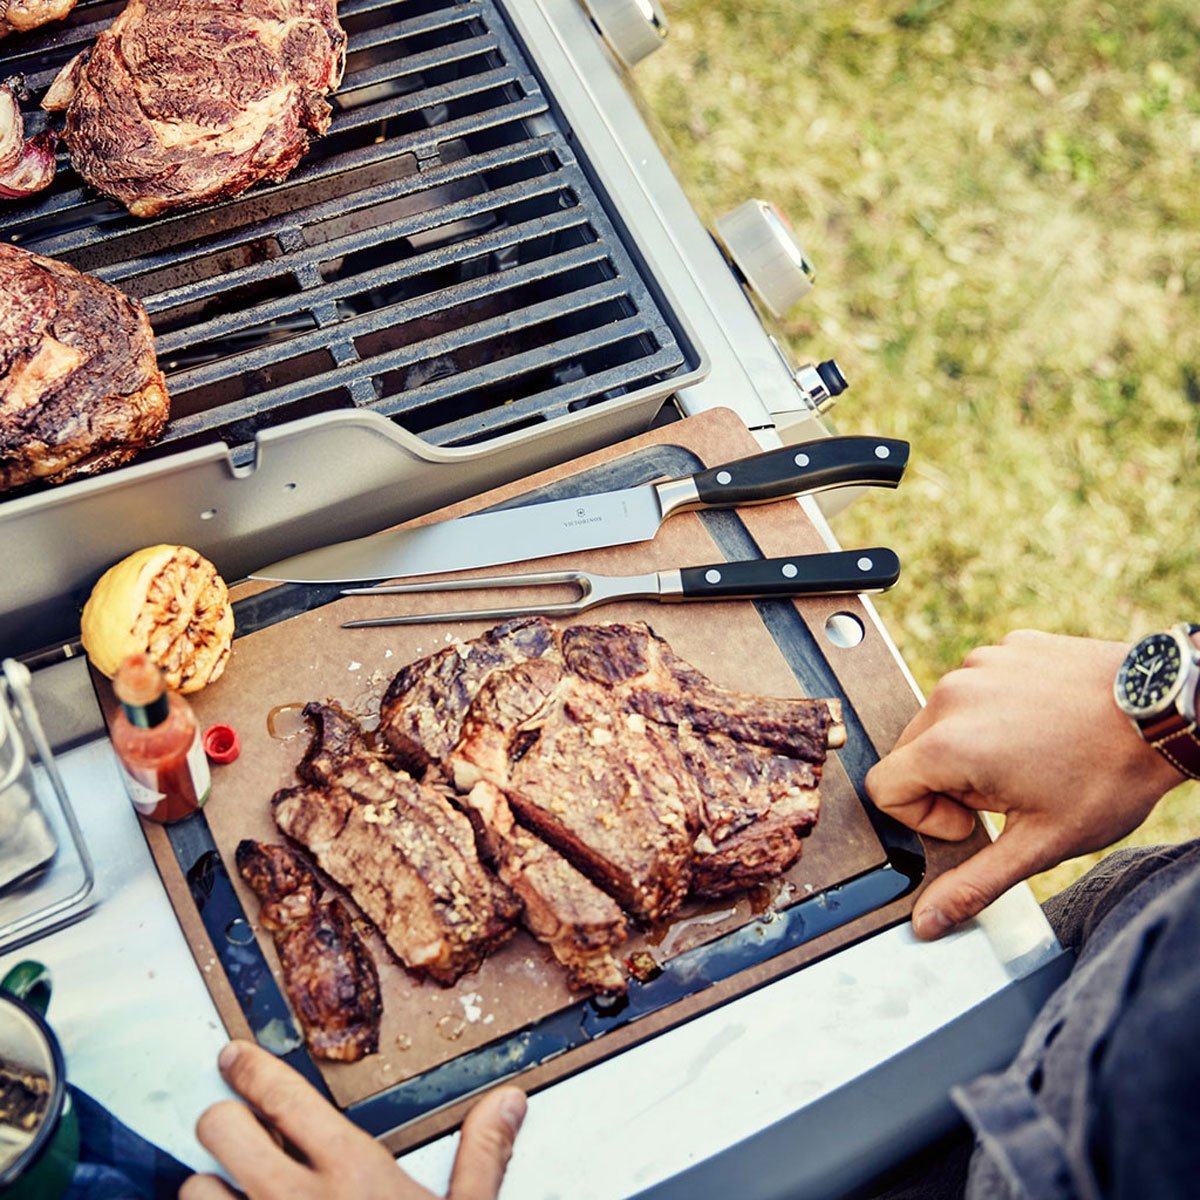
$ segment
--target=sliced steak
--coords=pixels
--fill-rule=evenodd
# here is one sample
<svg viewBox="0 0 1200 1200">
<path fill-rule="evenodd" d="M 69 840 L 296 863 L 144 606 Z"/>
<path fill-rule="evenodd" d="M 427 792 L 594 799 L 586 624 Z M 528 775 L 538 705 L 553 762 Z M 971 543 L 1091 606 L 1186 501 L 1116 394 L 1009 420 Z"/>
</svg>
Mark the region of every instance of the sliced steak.
<svg viewBox="0 0 1200 1200">
<path fill-rule="evenodd" d="M 626 992 L 625 976 L 612 952 L 627 938 L 625 918 L 616 903 L 539 838 L 515 823 L 505 795 L 489 783 L 481 782 L 461 802 L 475 815 L 481 838 L 501 879 L 523 903 L 522 921 L 535 938 L 545 944 L 567 971 L 569 983 L 576 990 L 614 995 Z"/>
<path fill-rule="evenodd" d="M 445 764 L 461 733 L 462 722 L 479 689 L 491 673 L 525 661 L 558 656 L 557 633 L 544 618 L 519 618 L 498 625 L 468 643 L 457 643 L 403 668 L 393 679 L 381 702 L 381 721 L 376 735 L 386 739 L 405 767 L 420 777 L 432 763 Z"/>
<path fill-rule="evenodd" d="M 309 703 L 304 712 L 315 724 L 315 736 L 298 771 L 308 786 L 281 790 L 273 799 L 273 814 L 280 829 L 312 852 L 320 868 L 348 891 L 365 914 L 378 926 L 390 948 L 406 966 L 447 985 L 478 965 L 487 953 L 512 935 L 519 906 L 510 892 L 480 863 L 470 822 L 439 793 L 394 770 L 368 748 L 361 730 L 348 715 L 330 706 Z"/>
<path fill-rule="evenodd" d="M 142 306 L 103 282 L 66 265 L 7 244 L 0 244 L 0 492 L 34 480 L 58 483 L 124 463 L 161 434 L 169 418 L 169 400 L 162 372 L 158 369 L 150 324 Z"/>
<path fill-rule="evenodd" d="M 285 180 L 308 149 L 310 135 L 326 131 L 332 110 L 325 97 L 339 86 L 344 68 L 346 37 L 337 19 L 335 0 L 131 0 L 110 27 L 99 35 L 94 46 L 66 64 L 42 101 L 45 109 L 66 109 L 65 139 L 76 171 L 94 187 L 124 204 L 134 216 L 149 217 L 234 197 L 258 180 Z"/>
<path fill-rule="evenodd" d="M 295 849 L 245 839 L 236 849 L 237 869 L 261 901 L 260 924 L 273 935 L 289 1000 L 314 1056 L 325 1060 L 352 1062 L 377 1051 L 382 1008 L 377 968 L 343 904 L 335 899 L 320 904 L 321 887 L 309 863 Z"/>
<path fill-rule="evenodd" d="M 720 688 L 677 656 L 645 624 L 569 627 L 561 636 L 560 651 L 489 673 L 469 707 L 450 761 L 456 785 L 464 792 L 483 779 L 504 791 L 520 822 L 537 833 L 641 920 L 656 920 L 674 911 L 689 890 L 708 896 L 739 889 L 780 874 L 795 862 L 819 809 L 817 789 L 828 743 L 845 740 L 837 702 L 752 697 Z"/>
<path fill-rule="evenodd" d="M 696 807 L 695 787 L 673 742 L 639 717 L 631 721 L 611 691 L 570 673 L 560 664 L 543 658 L 492 675 L 478 693 L 463 724 L 462 738 L 451 756 L 455 782 L 462 791 L 483 779 L 503 790 L 521 822 L 541 836 L 635 916 L 652 922 L 676 910 L 688 891 L 692 837 L 687 813 Z"/>
</svg>

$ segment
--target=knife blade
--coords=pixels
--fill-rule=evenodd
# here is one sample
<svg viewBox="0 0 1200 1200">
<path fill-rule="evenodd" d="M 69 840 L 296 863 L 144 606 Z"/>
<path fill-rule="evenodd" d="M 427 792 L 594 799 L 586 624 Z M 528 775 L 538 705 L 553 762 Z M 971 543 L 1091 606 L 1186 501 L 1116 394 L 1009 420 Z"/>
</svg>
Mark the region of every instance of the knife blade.
<svg viewBox="0 0 1200 1200">
<path fill-rule="evenodd" d="M 390 530 L 310 551 L 267 566 L 250 575 L 258 580 L 314 584 L 387 579 L 484 567 L 649 540 L 669 516 L 681 511 L 757 504 L 848 486 L 897 487 L 910 457 L 908 442 L 877 437 L 834 437 L 767 451 L 678 478 L 616 491 L 539 503 L 407 529 Z"/>
</svg>

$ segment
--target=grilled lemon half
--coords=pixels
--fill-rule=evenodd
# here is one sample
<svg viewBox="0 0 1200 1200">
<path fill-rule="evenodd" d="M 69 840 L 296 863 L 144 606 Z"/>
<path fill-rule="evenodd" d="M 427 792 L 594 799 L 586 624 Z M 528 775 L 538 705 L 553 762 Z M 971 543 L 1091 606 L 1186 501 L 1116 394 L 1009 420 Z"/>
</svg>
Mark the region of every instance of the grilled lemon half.
<svg viewBox="0 0 1200 1200">
<path fill-rule="evenodd" d="M 181 693 L 195 692 L 221 677 L 231 650 L 234 620 L 226 585 L 211 562 L 189 547 L 161 544 L 135 552 L 106 571 L 97 582 L 82 612 L 81 641 L 93 665 L 111 679 L 128 654 L 146 652 L 162 671 L 168 687 Z"/>
</svg>

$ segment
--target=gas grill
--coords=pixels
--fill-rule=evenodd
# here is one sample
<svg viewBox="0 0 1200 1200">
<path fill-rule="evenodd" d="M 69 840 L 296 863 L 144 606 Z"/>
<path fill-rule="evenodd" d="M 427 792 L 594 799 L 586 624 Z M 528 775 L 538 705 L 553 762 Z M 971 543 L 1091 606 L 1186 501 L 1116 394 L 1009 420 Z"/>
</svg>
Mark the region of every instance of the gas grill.
<svg viewBox="0 0 1200 1200">
<path fill-rule="evenodd" d="M 824 435 L 811 368 L 795 370 L 764 326 L 736 273 L 693 212 L 637 112 L 622 66 L 657 42 L 642 0 L 342 0 L 350 52 L 331 127 L 289 180 L 194 213 L 141 222 L 93 193 L 65 165 L 48 194 L 0 211 L 0 236 L 89 271 L 142 299 L 150 313 L 173 404 L 165 438 L 126 468 L 53 489 L 32 487 L 0 499 L 0 555 L 8 564 L 0 610 L 0 646 L 33 664 L 35 694 L 63 765 L 97 867 L 97 909 L 35 946 L 59 977 L 52 1014 L 65 1038 L 73 1077 L 147 1135 L 202 1166 L 190 1122 L 218 1091 L 211 1065 L 223 1038 L 130 810 L 87 816 L 95 792 L 119 788 L 77 642 L 78 608 L 99 571 L 130 550 L 162 540 L 199 546 L 232 580 L 287 554 L 369 532 L 618 441 L 660 419 L 729 406 L 766 446 Z M 890 929 L 535 1094 L 511 1186 L 514 1195 L 611 1196 L 657 1187 L 659 1194 L 786 1195 L 803 1179 L 812 1195 L 830 1195 L 947 1121 L 943 1083 L 1000 1061 L 1061 967 L 1050 932 L 1027 891 L 1020 888 L 972 930 L 936 947 L 916 947 L 906 929 Z M 118 13 L 120 5 L 84 1 L 67 22 L 0 45 L 6 75 L 20 70 L 35 94 Z M 106 947 L 119 946 L 139 980 L 137 1011 L 125 1006 L 97 1048 L 92 1008 Z M 454 1142 L 447 1136 L 407 1156 L 405 1164 L 436 1189 L 443 1184 Z M 162 1105 L 163 1062 L 170 1062 L 174 1104 Z M 820 509 L 805 501 L 805 512 L 834 545 Z M 636 31 L 612 52 L 600 35 Z M 127 1067 L 113 1080 L 112 1053 Z"/>
</svg>

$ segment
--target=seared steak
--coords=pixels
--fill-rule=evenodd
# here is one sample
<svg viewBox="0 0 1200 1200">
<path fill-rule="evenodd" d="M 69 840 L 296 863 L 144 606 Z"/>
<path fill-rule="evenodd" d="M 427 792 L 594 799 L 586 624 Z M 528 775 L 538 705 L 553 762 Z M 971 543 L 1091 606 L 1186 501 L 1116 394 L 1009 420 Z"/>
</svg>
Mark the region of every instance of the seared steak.
<svg viewBox="0 0 1200 1200">
<path fill-rule="evenodd" d="M 466 793 L 482 779 L 502 790 L 521 824 L 534 831 L 640 919 L 655 920 L 672 912 L 688 892 L 715 896 L 779 875 L 795 862 L 819 809 L 817 789 L 827 746 L 844 743 L 838 702 L 751 697 L 720 688 L 679 657 L 644 625 L 577 625 L 559 634 L 543 619 L 526 619 L 499 626 L 467 644 L 448 648 L 401 670 L 384 697 L 381 731 L 409 764 L 433 762 Z"/>
<path fill-rule="evenodd" d="M 346 714 L 328 705 L 308 704 L 304 713 L 314 722 L 315 736 L 298 771 L 308 786 L 280 790 L 271 803 L 278 828 L 311 851 L 321 869 L 342 886 L 380 930 L 390 948 L 406 966 L 447 985 L 478 964 L 487 953 L 512 935 L 519 906 L 512 896 L 480 863 L 470 822 L 439 793 L 394 770 L 369 749 L 359 727 Z"/>
<path fill-rule="evenodd" d="M 482 687 L 468 713 L 452 761 L 456 786 L 464 791 L 483 779 L 504 791 L 520 821 L 546 840 L 640 920 L 654 921 L 675 910 L 689 891 L 692 836 L 687 815 L 696 808 L 695 785 L 671 739 L 615 701 L 613 692 L 572 674 L 560 663 L 542 659 L 494 673 Z"/>
<path fill-rule="evenodd" d="M 644 625 L 611 625 L 569 627 L 562 635 L 562 655 L 569 671 L 609 690 L 620 709 L 672 734 L 690 779 L 695 785 L 695 806 L 689 813 L 694 833 L 691 890 L 703 896 L 741 889 L 786 871 L 800 856 L 803 838 L 816 822 L 819 808 L 818 786 L 827 746 L 844 745 L 845 735 L 838 701 L 778 699 L 745 695 L 720 688 L 676 654 Z"/>
<path fill-rule="evenodd" d="M 344 906 L 337 899 L 318 903 L 321 887 L 312 868 L 293 848 L 247 840 L 238 844 L 236 856 L 238 871 L 261 900 L 260 923 L 273 935 L 290 1003 L 304 1030 L 306 1042 L 314 1055 L 324 1060 L 353 1062 L 377 1050 L 382 1009 L 377 969 Z"/>
<path fill-rule="evenodd" d="M 76 0 L 0 0 L 0 38 L 15 32 L 23 32 L 40 26 L 52 21 L 65 18 L 75 6 Z"/>
<path fill-rule="evenodd" d="M 113 288 L 66 265 L 6 244 L 0 244 L 0 491 L 34 480 L 56 483 L 121 464 L 160 435 L 169 417 L 169 401 L 162 372 L 157 367 L 150 324 L 142 307 Z"/>
<path fill-rule="evenodd" d="M 285 180 L 308 149 L 309 135 L 326 132 L 332 111 L 325 97 L 337 88 L 344 69 L 346 36 L 337 20 L 335 0 L 131 0 L 109 29 L 99 35 L 93 48 L 68 63 L 48 90 L 43 107 L 66 110 L 65 139 L 75 168 L 92 186 L 122 202 L 135 216 L 146 217 L 234 197 L 260 179 Z"/>
<path fill-rule="evenodd" d="M 621 994 L 626 990 L 625 977 L 612 952 L 627 936 L 627 924 L 618 906 L 551 847 L 515 822 L 505 795 L 488 782 L 480 782 L 461 801 L 474 816 L 489 858 L 502 880 L 523 903 L 522 921 L 535 938 L 547 945 L 567 971 L 571 987 L 592 993 Z"/>
<path fill-rule="evenodd" d="M 432 762 L 444 767 L 460 735 L 464 717 L 484 681 L 493 672 L 532 659 L 558 656 L 557 633 L 543 618 L 520 618 L 501 623 L 469 642 L 455 644 L 407 666 L 395 676 L 383 698 L 378 734 L 386 739 L 405 767 L 420 777 Z"/>
</svg>

